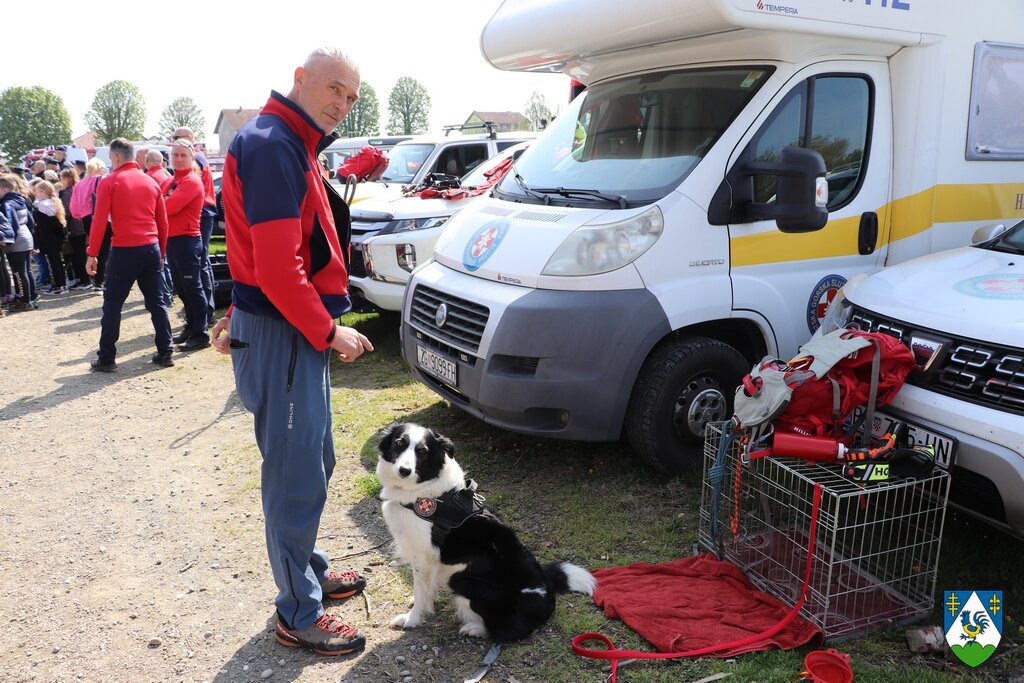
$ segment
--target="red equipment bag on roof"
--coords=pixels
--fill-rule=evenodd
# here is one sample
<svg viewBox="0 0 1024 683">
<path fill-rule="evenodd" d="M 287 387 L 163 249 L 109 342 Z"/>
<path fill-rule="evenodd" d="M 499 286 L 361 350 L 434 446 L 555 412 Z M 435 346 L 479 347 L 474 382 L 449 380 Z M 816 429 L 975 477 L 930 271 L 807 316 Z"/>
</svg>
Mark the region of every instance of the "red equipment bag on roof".
<svg viewBox="0 0 1024 683">
<path fill-rule="evenodd" d="M 346 179 L 351 175 L 355 175 L 358 181 L 375 180 L 382 174 L 387 167 L 388 159 L 378 148 L 371 146 L 365 146 L 357 153 L 338 166 L 337 174 L 341 179 Z"/>
</svg>

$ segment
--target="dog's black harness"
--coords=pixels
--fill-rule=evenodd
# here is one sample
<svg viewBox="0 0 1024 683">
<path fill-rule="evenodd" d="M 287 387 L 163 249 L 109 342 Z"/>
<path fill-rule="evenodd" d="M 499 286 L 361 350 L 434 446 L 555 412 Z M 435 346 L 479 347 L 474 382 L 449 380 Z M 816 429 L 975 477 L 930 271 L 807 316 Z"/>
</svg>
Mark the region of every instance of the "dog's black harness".
<svg viewBox="0 0 1024 683">
<path fill-rule="evenodd" d="M 470 518 L 481 515 L 494 516 L 484 505 L 485 499 L 476 493 L 477 485 L 475 481 L 467 478 L 465 488 L 454 488 L 435 498 L 419 498 L 413 503 L 402 504 L 404 508 L 412 510 L 416 516 L 435 525 L 432 536 L 439 545 L 443 542 L 452 529 L 458 528 Z"/>
</svg>

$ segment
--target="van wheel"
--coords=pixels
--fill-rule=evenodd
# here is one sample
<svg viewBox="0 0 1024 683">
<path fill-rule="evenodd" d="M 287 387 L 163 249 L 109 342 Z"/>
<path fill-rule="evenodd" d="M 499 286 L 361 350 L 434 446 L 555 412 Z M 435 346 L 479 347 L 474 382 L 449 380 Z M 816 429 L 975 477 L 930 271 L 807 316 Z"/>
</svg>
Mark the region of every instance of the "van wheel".
<svg viewBox="0 0 1024 683">
<path fill-rule="evenodd" d="M 626 416 L 626 433 L 632 452 L 645 464 L 661 472 L 672 474 L 684 471 L 700 464 L 701 460 L 704 426 L 709 423 L 727 420 L 731 416 L 734 390 L 751 366 L 740 353 L 725 343 L 710 338 L 694 337 L 669 341 L 657 348 L 645 361 L 635 385 Z"/>
</svg>

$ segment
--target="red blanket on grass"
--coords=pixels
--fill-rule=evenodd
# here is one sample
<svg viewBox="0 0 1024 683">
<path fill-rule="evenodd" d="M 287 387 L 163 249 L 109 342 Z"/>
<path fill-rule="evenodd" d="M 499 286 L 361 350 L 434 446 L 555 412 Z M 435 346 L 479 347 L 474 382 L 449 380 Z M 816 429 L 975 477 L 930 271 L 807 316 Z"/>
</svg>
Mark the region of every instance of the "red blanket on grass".
<svg viewBox="0 0 1024 683">
<path fill-rule="evenodd" d="M 598 585 L 593 597 L 597 606 L 604 608 L 606 617 L 620 619 L 662 652 L 681 652 L 731 642 L 760 633 L 777 625 L 792 609 L 768 594 L 758 591 L 734 564 L 717 560 L 713 555 L 707 553 L 656 565 L 643 563 L 594 570 Z M 774 637 L 740 647 L 727 649 L 709 656 L 725 658 L 748 652 L 776 648 L 789 650 L 820 639 L 821 633 L 818 628 L 798 616 Z"/>
</svg>

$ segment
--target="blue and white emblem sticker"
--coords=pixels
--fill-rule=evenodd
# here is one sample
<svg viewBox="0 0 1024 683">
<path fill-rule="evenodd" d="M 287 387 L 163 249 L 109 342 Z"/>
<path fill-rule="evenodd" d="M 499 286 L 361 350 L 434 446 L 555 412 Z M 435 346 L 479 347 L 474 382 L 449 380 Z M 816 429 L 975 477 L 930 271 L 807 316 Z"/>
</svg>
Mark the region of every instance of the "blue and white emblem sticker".
<svg viewBox="0 0 1024 683">
<path fill-rule="evenodd" d="M 1016 274 L 995 274 L 970 278 L 957 282 L 954 287 L 959 293 L 974 297 L 994 299 L 1024 299 L 1024 278 Z"/>
<path fill-rule="evenodd" d="M 489 222 L 477 230 L 466 244 L 463 255 L 463 264 L 466 269 L 471 272 L 475 271 L 486 262 L 495 251 L 509 229 L 510 222 L 506 217 Z"/>
<path fill-rule="evenodd" d="M 847 281 L 842 275 L 830 274 L 821 279 L 813 289 L 807 303 L 806 314 L 806 320 L 809 331 L 813 333 L 818 329 L 828 307 L 838 292 Z"/>
<path fill-rule="evenodd" d="M 961 591 L 945 591 L 943 600 L 945 639 L 954 655 L 968 666 L 977 667 L 993 655 L 1001 639 L 1003 628 L 1003 591 L 963 590 Z"/>
</svg>

